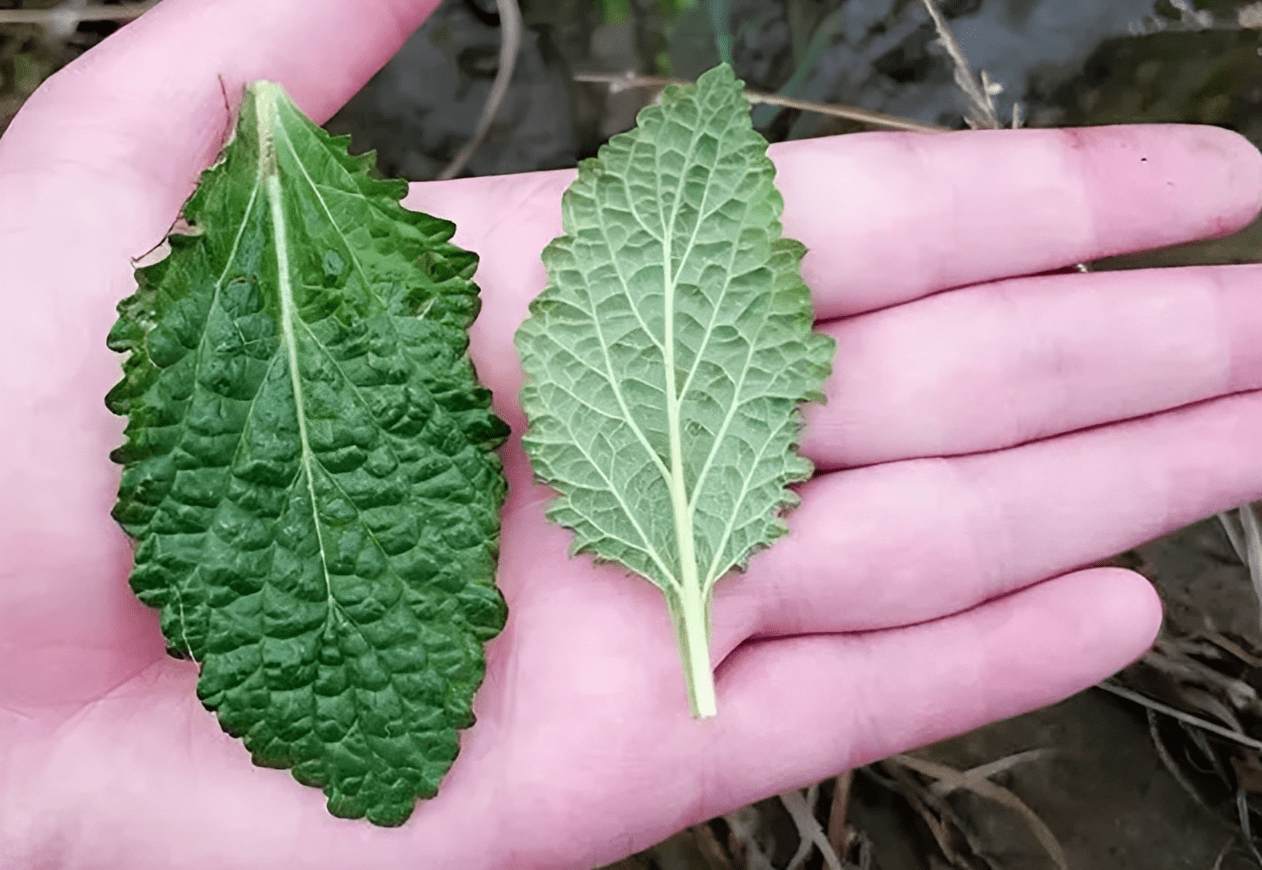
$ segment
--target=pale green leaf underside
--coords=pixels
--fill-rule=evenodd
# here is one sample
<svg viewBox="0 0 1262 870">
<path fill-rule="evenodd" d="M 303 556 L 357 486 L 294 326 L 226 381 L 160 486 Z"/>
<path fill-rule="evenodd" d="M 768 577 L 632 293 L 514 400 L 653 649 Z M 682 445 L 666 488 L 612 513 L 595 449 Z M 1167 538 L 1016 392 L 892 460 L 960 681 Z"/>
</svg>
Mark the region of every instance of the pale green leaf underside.
<svg viewBox="0 0 1262 870">
<path fill-rule="evenodd" d="M 467 330 L 478 310 L 474 256 L 449 244 L 451 224 L 400 207 L 406 183 L 370 178 L 371 157 L 358 158 L 306 119 L 275 84 L 255 83 L 246 94 L 235 136 L 183 209 L 194 234 L 171 236 L 169 257 L 137 272 L 138 292 L 121 303 L 109 346 L 128 353 L 123 380 L 109 393 L 109 407 L 128 416 L 127 443 L 113 455 L 124 467 L 115 516 L 138 542 L 131 584 L 141 600 L 159 608 L 170 650 L 200 663 L 199 696 L 263 766 L 289 767 L 300 781 L 325 788 L 331 812 L 394 825 L 408 817 L 418 796 L 431 796 L 458 751 L 457 730 L 472 724 L 471 700 L 484 672 L 482 644 L 502 628 L 505 609 L 493 581 L 504 481 L 494 449 L 506 435 L 467 359 Z"/>
<path fill-rule="evenodd" d="M 550 280 L 516 337 L 527 378 L 521 399 L 531 425 L 525 440 L 536 474 L 560 493 L 548 516 L 575 531 L 574 549 L 623 564 L 661 587 L 674 613 L 705 605 L 715 581 L 786 531 L 781 514 L 795 503 L 788 484 L 809 478 L 813 467 L 796 450 L 801 402 L 819 397 L 831 364 L 833 341 L 814 330 L 809 293 L 800 276 L 801 244 L 780 237 L 782 203 L 764 141 L 752 128 L 739 83 L 726 65 L 704 74 L 697 86 L 669 88 L 661 106 L 642 111 L 637 129 L 614 138 L 595 160 L 585 161 L 563 200 L 564 233 L 543 253 Z"/>
</svg>

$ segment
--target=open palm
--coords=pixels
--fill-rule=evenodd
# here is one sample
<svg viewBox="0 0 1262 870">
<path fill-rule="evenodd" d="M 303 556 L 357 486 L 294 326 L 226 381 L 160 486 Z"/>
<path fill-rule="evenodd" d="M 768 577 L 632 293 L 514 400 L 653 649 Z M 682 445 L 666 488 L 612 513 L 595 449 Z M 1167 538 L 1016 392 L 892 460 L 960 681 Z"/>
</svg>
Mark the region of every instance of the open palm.
<svg viewBox="0 0 1262 870">
<path fill-rule="evenodd" d="M 123 427 L 101 404 L 120 369 L 103 342 L 117 301 L 132 290 L 129 260 L 158 242 L 221 141 L 227 119 L 222 96 L 259 77 L 280 80 L 313 117 L 326 117 L 381 64 L 434 4 L 399 0 L 168 0 L 46 85 L 0 141 L 0 236 L 5 322 L 0 364 L 0 796 L 0 866 L 17 868 L 584 867 L 616 859 L 690 823 L 852 766 L 1059 699 L 1122 666 L 1151 642 L 1160 609 L 1148 584 L 1126 571 L 1081 566 L 1262 492 L 1262 399 L 1262 304 L 1256 267 L 1081 275 L 1058 271 L 1099 256 L 1232 231 L 1252 217 L 1262 186 L 1262 160 L 1242 139 L 1211 129 L 1173 127 L 924 136 L 871 134 L 776 148 L 787 232 L 812 248 L 804 267 L 824 328 L 839 339 L 829 404 L 811 410 L 804 448 L 823 472 L 805 486 L 788 538 L 718 587 L 713 616 L 720 716 L 691 720 L 665 604 L 650 584 L 566 555 L 569 534 L 543 521 L 547 491 L 531 485 L 515 398 L 522 378 L 510 337 L 545 280 L 538 253 L 559 230 L 559 200 L 568 172 L 415 186 L 409 204 L 458 222 L 457 242 L 480 253 L 484 311 L 474 329 L 473 356 L 516 435 L 502 451 L 511 483 L 498 581 L 511 608 L 507 630 L 492 645 L 477 718 L 441 791 L 398 830 L 328 817 L 320 794 L 279 771 L 259 769 L 195 699 L 196 665 L 166 658 L 155 617 L 127 591 L 130 546 L 109 517 L 119 471 L 106 459 Z"/>
</svg>

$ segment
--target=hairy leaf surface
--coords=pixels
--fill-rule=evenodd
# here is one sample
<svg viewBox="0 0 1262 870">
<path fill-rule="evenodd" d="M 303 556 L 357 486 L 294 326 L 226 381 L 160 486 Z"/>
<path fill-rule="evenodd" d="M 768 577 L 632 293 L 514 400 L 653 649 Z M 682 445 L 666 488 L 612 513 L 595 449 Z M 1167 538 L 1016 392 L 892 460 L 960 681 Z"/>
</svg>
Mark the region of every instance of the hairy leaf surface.
<svg viewBox="0 0 1262 870">
<path fill-rule="evenodd" d="M 822 398 L 821 386 L 830 371 L 833 341 L 813 329 L 809 292 L 800 276 L 801 244 L 781 237 L 781 203 L 765 141 L 752 128 L 740 84 L 726 65 L 707 72 L 695 86 L 667 88 L 662 105 L 643 110 L 635 130 L 616 137 L 583 165 L 563 201 L 564 233 L 543 253 L 550 280 L 516 337 L 527 379 L 520 399 L 531 424 L 525 440 L 536 474 L 560 493 L 548 516 L 575 532 L 574 549 L 623 564 L 663 590 L 677 627 L 695 715 L 713 715 L 715 703 L 707 650 L 709 597 L 716 580 L 787 531 L 780 515 L 796 503 L 787 485 L 810 477 L 812 464 L 796 452 L 800 402 Z"/>
<path fill-rule="evenodd" d="M 260 81 L 247 90 L 235 136 L 183 209 L 191 232 L 170 236 L 168 257 L 137 272 L 138 291 L 122 303 L 108 346 L 130 354 L 106 404 L 128 418 L 125 444 L 111 457 L 124 466 L 115 517 L 138 542 L 131 585 L 141 600 L 158 608 L 170 651 L 200 664 L 199 696 L 227 731 L 242 738 L 258 765 L 290 768 L 298 781 L 325 789 L 332 813 L 392 825 L 406 820 L 418 798 L 432 795 L 458 752 L 458 729 L 472 725 L 471 701 L 484 673 L 483 643 L 502 630 L 506 610 L 493 582 L 504 480 L 494 449 L 507 435 L 467 359 L 467 330 L 478 310 L 474 255 L 450 245 L 453 225 L 399 206 L 407 183 L 370 178 L 372 156 L 357 157 L 305 118 L 276 85 Z"/>
</svg>

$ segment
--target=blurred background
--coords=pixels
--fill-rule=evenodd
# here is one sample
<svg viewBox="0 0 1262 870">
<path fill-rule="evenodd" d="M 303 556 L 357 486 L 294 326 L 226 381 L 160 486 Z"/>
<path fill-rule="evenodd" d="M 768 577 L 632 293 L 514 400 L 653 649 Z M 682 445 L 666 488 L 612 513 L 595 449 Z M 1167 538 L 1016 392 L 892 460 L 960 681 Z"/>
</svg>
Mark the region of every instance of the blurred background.
<svg viewBox="0 0 1262 870">
<path fill-rule="evenodd" d="M 618 865 L 616 870 L 885 870 L 1107 868 L 1238 870 L 1262 865 L 1262 626 L 1253 576 L 1262 579 L 1262 535 L 1253 511 L 1205 521 L 1115 557 L 1154 580 L 1167 604 L 1166 626 L 1155 650 L 1115 679 L 1060 704 L 836 777 L 696 826 Z M 872 126 L 836 114 L 848 105 L 924 124 L 963 128 L 971 109 L 923 0 L 446 0 L 400 52 L 327 126 L 353 136 L 353 151 L 376 149 L 382 173 L 422 180 L 448 174 L 497 174 L 570 166 L 628 127 L 659 89 L 637 86 L 646 77 L 690 78 L 727 57 L 751 89 L 815 105 L 819 110 L 756 105 L 754 122 L 771 141 L 855 132 Z M 985 71 L 1000 122 L 1010 125 L 1016 107 L 1028 127 L 1172 120 L 1220 125 L 1262 142 L 1262 4 L 1231 0 L 937 0 L 974 72 Z M 0 131 L 46 77 L 154 3 L 0 0 Z M 1257 224 L 1235 237 L 1092 264 L 1092 269 L 1257 260 L 1262 228 Z M 513 71 L 493 119 L 474 137 L 504 60 Z"/>
</svg>

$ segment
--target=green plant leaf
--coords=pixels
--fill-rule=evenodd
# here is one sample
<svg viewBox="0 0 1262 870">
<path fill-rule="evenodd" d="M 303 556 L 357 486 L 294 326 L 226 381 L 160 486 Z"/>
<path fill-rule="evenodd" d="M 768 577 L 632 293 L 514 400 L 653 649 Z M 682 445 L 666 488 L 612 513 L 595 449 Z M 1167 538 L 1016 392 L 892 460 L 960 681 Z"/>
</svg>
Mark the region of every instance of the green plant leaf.
<svg viewBox="0 0 1262 870">
<path fill-rule="evenodd" d="M 371 178 L 372 155 L 356 157 L 303 116 L 278 86 L 260 81 L 248 88 L 234 137 L 183 209 L 190 232 L 170 236 L 168 257 L 137 272 L 138 291 L 122 303 L 108 346 L 127 353 L 123 379 L 106 397 L 110 410 L 128 417 L 125 443 L 111 457 L 124 466 L 115 517 L 138 542 L 131 585 L 141 600 L 158 608 L 170 651 L 200 664 L 199 697 L 263 767 L 289 767 L 300 782 L 325 789 L 331 813 L 395 826 L 408 818 L 417 797 L 431 796 L 458 752 L 458 729 L 472 725 L 471 701 L 484 673 L 483 643 L 502 630 L 506 610 L 493 582 L 504 480 L 495 448 L 507 434 L 467 359 L 467 329 L 477 314 L 476 257 L 451 245 L 452 224 L 400 207 L 407 182 Z"/>
<path fill-rule="evenodd" d="M 797 502 L 787 485 L 810 477 L 812 465 L 796 452 L 801 402 L 818 398 L 831 366 L 833 340 L 814 331 L 809 291 L 799 275 L 804 246 L 781 237 L 781 203 L 765 141 L 751 128 L 748 105 L 730 68 L 723 64 L 702 76 L 696 86 L 667 88 L 661 106 L 644 109 L 635 130 L 613 138 L 595 160 L 585 161 L 563 200 L 564 232 L 543 253 L 550 280 L 516 337 L 527 379 L 520 398 L 530 423 L 525 441 L 536 475 L 560 493 L 548 516 L 575 531 L 574 548 L 623 565 L 654 582 L 664 593 L 678 630 L 694 715 L 714 715 L 715 699 L 708 654 L 708 604 L 715 581 L 787 531 L 781 514 Z"/>
</svg>

